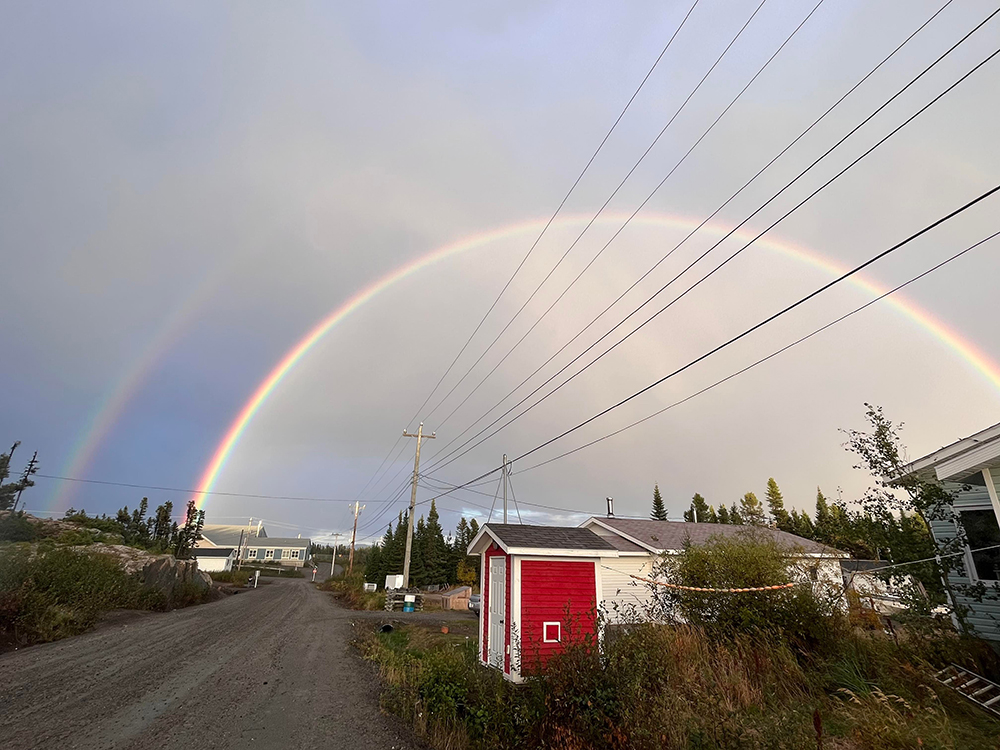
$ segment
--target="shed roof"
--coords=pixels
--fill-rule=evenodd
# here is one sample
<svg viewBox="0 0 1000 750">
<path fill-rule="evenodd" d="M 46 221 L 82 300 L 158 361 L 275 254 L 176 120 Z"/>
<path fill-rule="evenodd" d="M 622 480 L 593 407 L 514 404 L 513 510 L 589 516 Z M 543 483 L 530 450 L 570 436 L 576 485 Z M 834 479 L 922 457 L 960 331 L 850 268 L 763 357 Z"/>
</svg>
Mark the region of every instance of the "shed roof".
<svg viewBox="0 0 1000 750">
<path fill-rule="evenodd" d="M 200 547 L 194 549 L 194 557 L 228 557 L 234 555 L 236 549 L 232 547 Z"/>
<path fill-rule="evenodd" d="M 545 550 L 577 552 L 616 553 L 615 547 L 588 528 L 486 523 L 482 528 L 470 545 L 470 550 L 477 552 L 484 546 L 482 542 L 487 536 L 493 539 L 508 553 L 515 551 L 522 553 L 528 550 Z"/>
<path fill-rule="evenodd" d="M 770 537 L 781 546 L 789 548 L 800 548 L 804 553 L 844 557 L 844 553 L 822 544 L 774 528 L 710 523 L 697 523 L 614 517 L 600 518 L 594 517 L 585 522 L 585 526 L 599 524 L 654 552 L 682 550 L 688 538 L 694 544 L 703 544 L 713 537 L 733 537 L 753 531 Z"/>
</svg>

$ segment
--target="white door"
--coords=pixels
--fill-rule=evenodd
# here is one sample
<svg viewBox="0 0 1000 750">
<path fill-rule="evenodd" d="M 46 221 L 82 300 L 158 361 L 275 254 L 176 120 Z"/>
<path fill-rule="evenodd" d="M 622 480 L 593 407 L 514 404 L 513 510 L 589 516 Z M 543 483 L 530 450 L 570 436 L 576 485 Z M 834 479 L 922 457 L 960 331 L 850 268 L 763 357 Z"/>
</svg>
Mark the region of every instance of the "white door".
<svg viewBox="0 0 1000 750">
<path fill-rule="evenodd" d="M 506 570 L 505 557 L 491 557 L 490 563 L 489 614 L 488 649 L 488 664 L 502 669 L 504 664 L 505 638 L 505 576 Z"/>
</svg>

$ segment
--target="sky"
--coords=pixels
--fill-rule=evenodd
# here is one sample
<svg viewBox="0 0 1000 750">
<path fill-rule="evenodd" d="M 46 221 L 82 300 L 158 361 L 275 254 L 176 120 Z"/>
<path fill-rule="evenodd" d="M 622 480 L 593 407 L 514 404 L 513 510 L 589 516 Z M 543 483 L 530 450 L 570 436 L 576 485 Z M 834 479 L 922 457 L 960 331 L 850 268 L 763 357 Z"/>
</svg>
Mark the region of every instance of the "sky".
<svg viewBox="0 0 1000 750">
<path fill-rule="evenodd" d="M 443 494 L 558 436 L 997 185 L 1000 163 L 994 128 L 1000 95 L 1000 57 L 994 58 L 594 365 L 472 451 L 447 455 L 569 362 L 754 211 L 992 12 L 989 2 L 952 2 L 920 33 L 573 343 L 528 377 L 945 3 L 825 0 L 661 187 L 656 187 L 817 3 L 813 0 L 700 0 L 520 271 L 516 269 L 692 5 L 667 3 L 89 3 L 0 4 L 0 333 L 0 442 L 20 440 L 15 469 L 36 449 L 42 470 L 24 500 L 31 511 L 60 515 L 69 507 L 108 514 L 143 497 L 181 507 L 196 488 L 229 494 L 202 495 L 209 524 L 263 519 L 271 536 L 301 534 L 321 541 L 351 529 L 350 501 L 361 501 L 360 540 L 376 539 L 406 504 L 415 441 L 400 436 L 425 421 L 419 512 L 436 496 L 446 530 L 462 515 L 486 520 L 500 488 L 497 472 L 464 490 Z M 987 199 L 792 312 L 624 405 L 513 464 L 510 482 L 523 522 L 576 524 L 614 499 L 618 515 L 647 515 L 655 482 L 677 518 L 697 491 L 716 507 L 776 479 L 790 507 L 812 508 L 817 488 L 851 503 L 871 482 L 845 450 L 843 429 L 864 428 L 864 402 L 882 405 L 915 458 L 1000 420 L 1000 345 L 995 334 L 999 238 L 789 351 L 626 432 L 538 468 L 533 466 L 619 429 L 704 388 L 995 232 L 1000 196 Z M 765 229 L 998 48 L 1000 16 L 985 25 L 608 338 L 523 405 L 529 405 Z M 361 300 L 309 348 L 256 409 L 209 487 L 204 478 L 227 433 L 261 383 L 314 326 L 361 295 Z"/>
</svg>

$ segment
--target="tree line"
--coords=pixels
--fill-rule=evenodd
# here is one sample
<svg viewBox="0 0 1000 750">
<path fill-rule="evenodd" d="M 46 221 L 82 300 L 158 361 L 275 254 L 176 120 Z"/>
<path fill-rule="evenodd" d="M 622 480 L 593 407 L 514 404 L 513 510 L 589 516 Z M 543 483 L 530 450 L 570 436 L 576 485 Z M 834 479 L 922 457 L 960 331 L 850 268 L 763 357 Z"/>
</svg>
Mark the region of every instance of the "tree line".
<svg viewBox="0 0 1000 750">
<path fill-rule="evenodd" d="M 87 515 L 85 510 L 68 509 L 64 519 L 87 528 L 94 528 L 104 532 L 119 535 L 122 539 L 123 544 L 147 550 L 156 553 L 170 553 L 179 558 L 188 557 L 201 537 L 205 519 L 205 510 L 198 510 L 194 500 L 188 500 L 183 524 L 173 521 L 173 503 L 168 501 L 158 506 L 151 517 L 147 517 L 149 498 L 143 497 L 138 507 L 130 512 L 127 505 L 118 511 L 115 516 L 102 515 L 92 517 Z"/>
<path fill-rule="evenodd" d="M 410 586 L 422 587 L 441 585 L 473 585 L 478 581 L 479 568 L 478 561 L 468 556 L 468 546 L 479 530 L 479 524 L 474 518 L 467 521 L 463 516 L 458 522 L 454 536 L 444 534 L 434 500 L 425 519 L 422 515 L 415 524 L 411 551 Z M 403 570 L 408 522 L 408 513 L 400 512 L 395 529 L 390 522 L 382 540 L 371 547 L 365 560 L 364 575 L 366 581 L 382 584 L 387 575 L 401 574 Z"/>
</svg>

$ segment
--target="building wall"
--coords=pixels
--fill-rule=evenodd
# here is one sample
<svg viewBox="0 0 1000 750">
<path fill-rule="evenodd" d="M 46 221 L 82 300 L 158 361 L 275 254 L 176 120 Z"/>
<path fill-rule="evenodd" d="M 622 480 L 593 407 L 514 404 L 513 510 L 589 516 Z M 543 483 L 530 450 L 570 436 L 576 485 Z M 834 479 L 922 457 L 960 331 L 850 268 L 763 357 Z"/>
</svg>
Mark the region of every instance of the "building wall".
<svg viewBox="0 0 1000 750">
<path fill-rule="evenodd" d="M 1000 640 L 1000 601 L 988 599 L 978 603 L 974 598 L 955 591 L 955 605 L 968 608 L 967 620 L 980 636 L 992 640 Z M 944 487 L 958 493 L 953 506 L 956 512 L 992 508 L 990 497 L 986 487 L 974 486 L 967 490 L 963 490 L 960 484 L 945 482 Z M 935 520 L 930 523 L 932 534 L 939 545 L 954 540 L 957 534 L 956 522 Z M 957 586 L 967 586 L 975 582 L 975 573 L 969 560 L 965 560 L 960 568 L 950 571 L 948 581 Z"/>
<path fill-rule="evenodd" d="M 279 565 L 291 567 L 304 567 L 309 554 L 308 546 L 298 547 L 277 547 L 261 544 L 256 546 L 252 545 L 245 548 L 243 561 L 252 563 Z M 291 557 L 292 550 L 297 550 L 299 555 L 296 560 Z M 265 556 L 267 550 L 274 550 L 274 555 L 270 558 Z M 256 556 L 251 556 L 249 552 L 256 552 Z"/>
<path fill-rule="evenodd" d="M 579 642 L 588 636 L 594 636 L 596 629 L 597 585 L 594 561 L 526 559 L 519 563 L 520 619 L 519 647 L 520 657 L 520 670 L 526 672 L 545 664 L 552 655 L 562 650 L 567 642 Z M 550 623 L 549 635 L 558 635 L 559 641 L 545 642 L 545 624 Z"/>
<path fill-rule="evenodd" d="M 196 559 L 198 569 L 207 572 L 218 572 L 231 570 L 232 562 L 232 558 L 216 557 L 201 557 Z"/>
<path fill-rule="evenodd" d="M 656 556 L 649 554 L 638 556 L 624 556 L 602 562 L 599 569 L 602 587 L 601 615 L 610 623 L 626 623 L 648 619 L 648 608 L 653 599 L 653 593 L 648 584 L 631 577 L 651 578 Z"/>
</svg>

